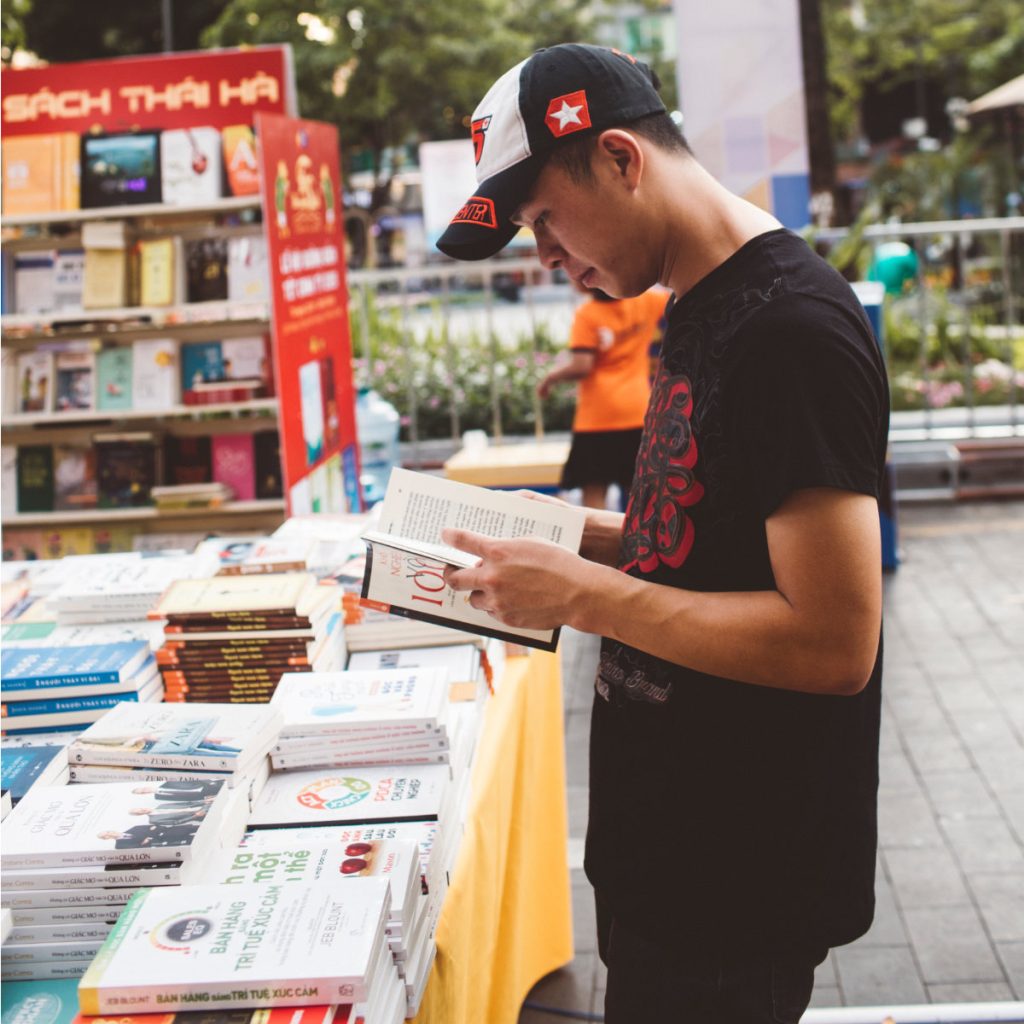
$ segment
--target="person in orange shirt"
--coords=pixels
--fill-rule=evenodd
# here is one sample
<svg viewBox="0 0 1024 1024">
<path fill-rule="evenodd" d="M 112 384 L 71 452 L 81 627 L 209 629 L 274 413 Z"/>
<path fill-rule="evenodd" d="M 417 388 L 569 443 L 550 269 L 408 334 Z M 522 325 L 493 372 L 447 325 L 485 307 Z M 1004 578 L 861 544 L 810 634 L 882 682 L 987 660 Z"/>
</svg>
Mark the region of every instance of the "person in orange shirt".
<svg viewBox="0 0 1024 1024">
<path fill-rule="evenodd" d="M 668 294 L 661 290 L 651 290 L 632 298 L 614 299 L 597 289 L 588 289 L 591 298 L 577 309 L 571 330 L 568 355 L 539 382 L 537 392 L 544 399 L 556 382 L 578 381 L 577 403 L 569 455 L 559 484 L 564 491 L 581 487 L 584 506 L 605 509 L 609 483 L 617 484 L 625 501 L 630 489 L 650 391 L 650 346 L 660 337 Z"/>
</svg>

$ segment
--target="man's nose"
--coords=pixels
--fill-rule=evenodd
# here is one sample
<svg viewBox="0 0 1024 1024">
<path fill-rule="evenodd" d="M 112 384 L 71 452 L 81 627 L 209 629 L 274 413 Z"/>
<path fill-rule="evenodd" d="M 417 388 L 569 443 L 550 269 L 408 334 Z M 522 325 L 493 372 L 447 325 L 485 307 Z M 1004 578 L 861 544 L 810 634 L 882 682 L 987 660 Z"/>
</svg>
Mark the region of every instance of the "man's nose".
<svg viewBox="0 0 1024 1024">
<path fill-rule="evenodd" d="M 553 240 L 544 233 L 537 233 L 536 240 L 539 261 L 547 269 L 555 269 L 561 266 L 566 254 L 564 250 Z"/>
</svg>

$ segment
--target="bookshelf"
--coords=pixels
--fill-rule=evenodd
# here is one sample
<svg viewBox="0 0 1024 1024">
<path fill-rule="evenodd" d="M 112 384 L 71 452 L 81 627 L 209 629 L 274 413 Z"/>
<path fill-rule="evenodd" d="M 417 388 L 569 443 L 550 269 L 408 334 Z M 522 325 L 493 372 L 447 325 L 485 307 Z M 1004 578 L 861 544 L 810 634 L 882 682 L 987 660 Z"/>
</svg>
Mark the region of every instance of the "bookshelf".
<svg viewBox="0 0 1024 1024">
<path fill-rule="evenodd" d="M 25 414 L 13 414 L 4 416 L 0 424 L 5 431 L 58 428 L 75 424 L 108 424 L 126 422 L 150 422 L 168 419 L 198 419 L 212 415 L 227 414 L 234 416 L 247 416 L 276 419 L 277 399 L 271 398 L 245 401 L 199 405 L 174 405 L 157 411 L 141 410 L 107 411 L 101 410 L 86 410 L 55 413 Z"/>
<path fill-rule="evenodd" d="M 209 216 L 235 213 L 247 210 L 259 210 L 260 200 L 258 195 L 247 196 L 227 197 L 205 203 L 195 204 L 141 204 L 60 211 L 49 213 L 3 216 L 0 220 L 1 229 L 84 223 L 90 221 L 131 218 Z"/>
<path fill-rule="evenodd" d="M 85 526 L 95 523 L 121 522 L 126 523 L 179 520 L 195 520 L 213 516 L 226 515 L 235 518 L 243 516 L 272 516 L 276 525 L 283 516 L 285 506 L 283 499 L 264 499 L 260 500 L 230 502 L 214 508 L 159 509 L 153 506 L 30 513 L 19 513 L 5 517 L 5 524 L 8 528 L 70 526 Z"/>
</svg>

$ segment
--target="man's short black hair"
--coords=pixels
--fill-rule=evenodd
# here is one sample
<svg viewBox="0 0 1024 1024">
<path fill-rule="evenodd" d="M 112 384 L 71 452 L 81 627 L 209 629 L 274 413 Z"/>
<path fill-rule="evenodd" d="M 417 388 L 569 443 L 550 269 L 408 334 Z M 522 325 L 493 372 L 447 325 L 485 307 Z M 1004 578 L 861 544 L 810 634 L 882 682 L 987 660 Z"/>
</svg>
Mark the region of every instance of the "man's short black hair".
<svg viewBox="0 0 1024 1024">
<path fill-rule="evenodd" d="M 649 141 L 665 151 L 692 154 L 691 148 L 676 123 L 667 112 L 657 112 L 619 126 Z M 549 158 L 550 162 L 561 167 L 575 184 L 585 184 L 593 180 L 591 160 L 596 144 L 599 132 L 568 140 L 556 147 Z"/>
</svg>

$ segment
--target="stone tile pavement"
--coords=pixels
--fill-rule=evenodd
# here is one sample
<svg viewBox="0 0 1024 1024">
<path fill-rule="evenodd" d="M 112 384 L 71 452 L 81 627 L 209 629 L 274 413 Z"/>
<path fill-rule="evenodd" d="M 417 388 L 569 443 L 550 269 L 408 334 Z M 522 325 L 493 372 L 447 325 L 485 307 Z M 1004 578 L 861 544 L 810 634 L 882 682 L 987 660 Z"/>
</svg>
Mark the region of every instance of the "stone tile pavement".
<svg viewBox="0 0 1024 1024">
<path fill-rule="evenodd" d="M 812 1008 L 1024 999 L 1024 502 L 980 502 L 960 505 L 904 505 L 899 512 L 901 566 L 885 581 L 885 666 L 879 802 L 880 837 L 876 923 L 858 942 L 832 951 L 817 973 Z M 569 1012 L 599 1020 L 603 1008 L 604 970 L 597 955 L 591 891 L 582 870 L 582 838 L 585 833 L 589 712 L 596 653 L 595 638 L 565 631 L 562 645 L 572 888 L 576 957 L 569 966 L 542 979 L 528 996 L 519 1024 L 549 1024 Z"/>
</svg>

